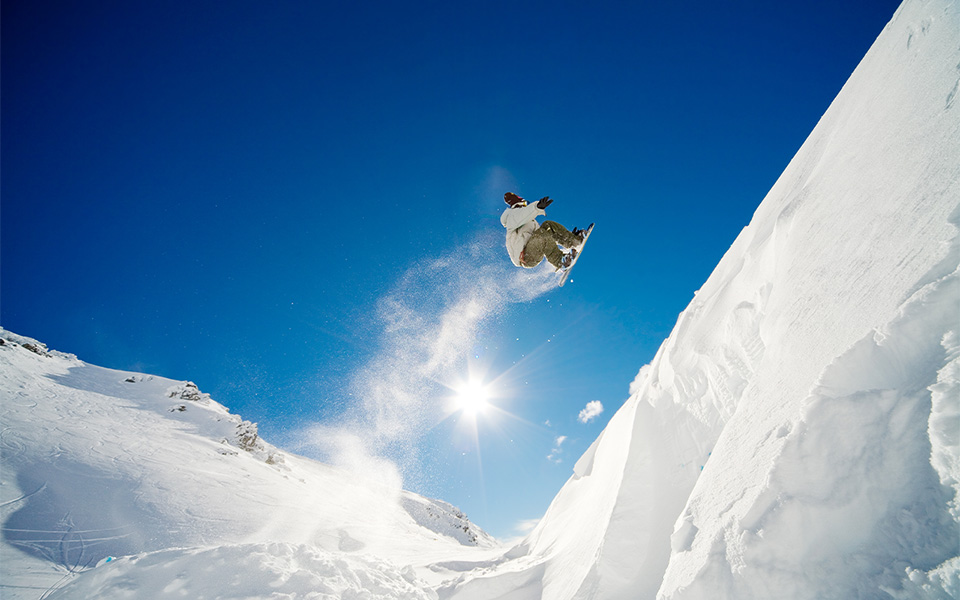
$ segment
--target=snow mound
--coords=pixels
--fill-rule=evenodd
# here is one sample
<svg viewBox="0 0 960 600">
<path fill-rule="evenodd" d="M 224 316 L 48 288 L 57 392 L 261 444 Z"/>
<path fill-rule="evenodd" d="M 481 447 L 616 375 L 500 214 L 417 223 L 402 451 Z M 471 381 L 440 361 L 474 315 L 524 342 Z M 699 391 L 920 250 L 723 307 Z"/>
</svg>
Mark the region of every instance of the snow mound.
<svg viewBox="0 0 960 600">
<path fill-rule="evenodd" d="M 131 591 L 139 598 L 196 598 L 286 600 L 294 598 L 305 600 L 395 600 L 401 598 L 412 600 L 433 600 L 437 598 L 409 567 L 402 570 L 374 558 L 331 553 L 313 546 L 272 543 L 232 545 L 207 548 L 166 550 L 113 560 L 103 564 L 72 585 L 49 596 L 50 600 L 90 599 L 117 600 L 132 598 Z"/>
</svg>

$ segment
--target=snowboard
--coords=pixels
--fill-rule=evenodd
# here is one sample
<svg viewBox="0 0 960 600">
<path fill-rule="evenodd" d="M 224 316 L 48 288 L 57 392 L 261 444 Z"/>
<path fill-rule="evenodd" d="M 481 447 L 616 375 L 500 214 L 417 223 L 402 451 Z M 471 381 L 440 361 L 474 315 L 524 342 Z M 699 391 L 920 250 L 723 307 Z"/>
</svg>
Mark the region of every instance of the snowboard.
<svg viewBox="0 0 960 600">
<path fill-rule="evenodd" d="M 573 268 L 582 255 L 582 252 L 589 238 L 594 227 L 592 222 L 585 231 L 584 239 L 576 249 L 576 253 L 570 265 L 564 269 L 561 270 L 561 275 L 558 283 L 559 287 L 563 287 L 569 276 Z"/>
</svg>

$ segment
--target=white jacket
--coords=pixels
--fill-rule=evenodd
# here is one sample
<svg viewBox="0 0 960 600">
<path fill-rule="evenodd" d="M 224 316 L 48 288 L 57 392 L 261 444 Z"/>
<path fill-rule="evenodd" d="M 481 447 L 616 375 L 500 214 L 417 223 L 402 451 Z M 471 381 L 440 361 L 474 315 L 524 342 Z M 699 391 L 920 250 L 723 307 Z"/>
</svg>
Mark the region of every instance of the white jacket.
<svg viewBox="0 0 960 600">
<path fill-rule="evenodd" d="M 506 247 L 511 260 L 515 266 L 522 266 L 520 262 L 520 255 L 533 232 L 538 229 L 539 225 L 535 219 L 539 216 L 545 215 L 545 211 L 537 207 L 537 203 L 535 202 L 522 207 L 508 207 L 503 213 L 500 220 L 502 224 L 506 229 Z"/>
</svg>

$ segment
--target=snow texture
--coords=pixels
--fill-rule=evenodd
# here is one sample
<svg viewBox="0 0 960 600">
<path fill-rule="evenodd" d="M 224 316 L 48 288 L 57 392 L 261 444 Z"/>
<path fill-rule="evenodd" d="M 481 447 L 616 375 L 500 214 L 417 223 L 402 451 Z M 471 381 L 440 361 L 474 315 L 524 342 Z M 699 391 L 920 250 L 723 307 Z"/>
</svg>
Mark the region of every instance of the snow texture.
<svg viewBox="0 0 960 600">
<path fill-rule="evenodd" d="M 384 600 L 402 598 L 413 600 L 436 600 L 436 594 L 425 588 L 410 568 L 399 570 L 387 563 L 372 558 L 325 551 L 316 546 L 270 543 L 219 546 L 205 549 L 172 549 L 115 560 L 97 569 L 71 586 L 49 596 L 50 600 L 65 598 L 96 598 L 102 600 L 119 600 L 129 598 L 218 598 L 222 599 L 281 598 L 301 598 L 305 600 Z"/>
<path fill-rule="evenodd" d="M 940 599 L 960 597 L 960 106 L 960 5 L 949 0 L 906 0 L 677 323 L 651 363 L 642 367 L 630 387 L 631 396 L 584 455 L 536 528 L 516 547 L 501 548 L 453 507 L 278 450 L 260 438 L 255 425 L 231 414 L 192 384 L 92 366 L 0 329 L 3 470 L 0 479 L 2 597 L 7 598 L 426 598 L 448 600 L 727 599 Z"/>
</svg>

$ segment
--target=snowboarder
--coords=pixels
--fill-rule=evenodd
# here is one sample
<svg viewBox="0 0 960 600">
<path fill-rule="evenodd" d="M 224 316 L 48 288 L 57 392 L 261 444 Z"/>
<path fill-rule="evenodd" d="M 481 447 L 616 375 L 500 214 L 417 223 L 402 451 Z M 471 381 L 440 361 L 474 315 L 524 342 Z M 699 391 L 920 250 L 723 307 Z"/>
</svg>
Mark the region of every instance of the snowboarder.
<svg viewBox="0 0 960 600">
<path fill-rule="evenodd" d="M 557 222 L 546 221 L 539 225 L 535 219 L 541 215 L 545 215 L 545 209 L 554 201 L 548 197 L 544 197 L 535 203 L 529 204 L 522 198 L 510 191 L 504 194 L 504 201 L 509 205 L 501 217 L 501 223 L 506 229 L 506 247 L 511 260 L 516 267 L 533 268 L 539 265 L 544 257 L 559 271 L 568 267 L 574 262 L 577 250 L 584 240 L 587 232 L 576 228 L 571 232 Z M 562 251 L 559 246 L 566 248 L 566 252 Z"/>
</svg>

